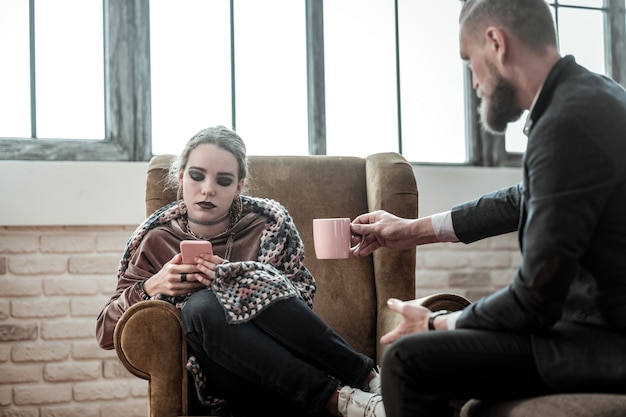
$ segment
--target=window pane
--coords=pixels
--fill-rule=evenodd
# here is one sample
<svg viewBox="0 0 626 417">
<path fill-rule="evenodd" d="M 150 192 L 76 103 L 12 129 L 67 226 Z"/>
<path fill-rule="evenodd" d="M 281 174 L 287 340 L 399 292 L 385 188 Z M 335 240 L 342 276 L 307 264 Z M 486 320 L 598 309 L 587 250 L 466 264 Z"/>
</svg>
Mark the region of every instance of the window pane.
<svg viewBox="0 0 626 417">
<path fill-rule="evenodd" d="M 235 5 L 236 101 L 236 128 L 246 143 L 248 154 L 295 154 L 304 155 L 308 154 L 306 54 L 306 35 L 305 2 L 289 0 L 236 0 Z"/>
<path fill-rule="evenodd" d="M 604 28 L 603 24 L 604 12 L 593 10 L 559 8 L 559 45 L 561 54 L 564 55 L 570 54 L 575 56 L 577 62 L 592 71 L 604 74 L 606 73 L 604 47 Z"/>
<path fill-rule="evenodd" d="M 29 34 L 29 17 L 28 2 L 21 0 L 0 0 L 0 62 L 4 63 L 0 65 L 0 137 L 30 137 L 30 121 Z"/>
<path fill-rule="evenodd" d="M 394 24 L 394 0 L 335 0 L 324 3 L 324 28 L 326 90 L 327 151 L 328 155 L 344 155 L 365 156 L 372 153 L 388 151 L 398 151 L 397 97 L 396 92 Z"/>
<path fill-rule="evenodd" d="M 102 11 L 102 0 L 41 0 L 35 2 L 35 31 L 37 107 L 37 136 L 41 138 L 86 139 L 104 139 L 103 18 Z"/>
<path fill-rule="evenodd" d="M 458 17 L 462 2 L 417 2 L 413 0 L 399 0 L 400 61 L 401 77 L 403 155 L 410 161 L 458 163 L 466 161 L 463 72 L 463 63 L 459 55 L 458 32 Z M 427 41 L 434 36 L 437 38 L 437 42 Z"/>
<path fill-rule="evenodd" d="M 195 134 L 206 127 L 220 125 L 231 127 L 230 26 L 230 9 L 228 0 L 213 1 L 195 0 L 152 0 L 150 4 L 152 131 L 153 154 L 171 153 L 179 154 L 188 140 Z"/>
</svg>

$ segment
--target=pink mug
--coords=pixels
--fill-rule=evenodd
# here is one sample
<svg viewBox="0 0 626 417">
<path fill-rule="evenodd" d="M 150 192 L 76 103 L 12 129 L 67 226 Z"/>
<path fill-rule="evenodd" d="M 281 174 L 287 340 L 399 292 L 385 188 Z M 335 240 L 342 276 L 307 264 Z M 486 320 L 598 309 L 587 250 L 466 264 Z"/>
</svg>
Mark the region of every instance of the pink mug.
<svg viewBox="0 0 626 417">
<path fill-rule="evenodd" d="M 313 232 L 315 252 L 317 259 L 344 259 L 349 258 L 350 254 L 356 247 L 351 247 L 351 237 L 350 224 L 351 222 L 349 218 L 319 218 L 313 220 Z"/>
</svg>

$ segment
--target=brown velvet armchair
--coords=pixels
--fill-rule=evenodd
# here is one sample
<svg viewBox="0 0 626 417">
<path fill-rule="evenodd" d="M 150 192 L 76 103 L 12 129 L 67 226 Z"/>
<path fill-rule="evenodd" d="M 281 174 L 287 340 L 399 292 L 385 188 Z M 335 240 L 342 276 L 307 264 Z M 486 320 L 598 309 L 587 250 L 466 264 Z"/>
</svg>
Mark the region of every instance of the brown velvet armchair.
<svg viewBox="0 0 626 417">
<path fill-rule="evenodd" d="M 395 325 L 398 316 L 385 307 L 388 297 L 410 299 L 415 297 L 415 249 L 401 251 L 379 250 L 372 256 L 360 259 L 334 260 L 316 260 L 312 240 L 312 219 L 320 217 L 354 217 L 368 211 L 383 209 L 405 218 L 415 218 L 418 213 L 418 193 L 413 169 L 401 155 L 394 153 L 380 153 L 365 158 L 320 156 L 250 156 L 250 177 L 247 194 L 276 199 L 288 209 L 298 228 L 305 245 L 306 254 L 305 263 L 319 284 L 313 309 L 357 349 L 379 361 L 384 349 L 377 340 Z M 150 417 L 171 417 L 189 414 L 190 401 L 187 375 L 184 365 L 186 361 L 186 346 L 182 333 L 180 313 L 171 305 L 161 301 L 145 301 L 136 304 L 126 311 L 116 327 L 114 341 L 116 350 L 121 361 L 134 375 L 149 381 L 148 401 Z M 146 214 L 175 199 L 176 190 L 164 189 L 163 179 L 173 156 L 167 155 L 153 157 L 148 168 L 146 190 Z"/>
</svg>

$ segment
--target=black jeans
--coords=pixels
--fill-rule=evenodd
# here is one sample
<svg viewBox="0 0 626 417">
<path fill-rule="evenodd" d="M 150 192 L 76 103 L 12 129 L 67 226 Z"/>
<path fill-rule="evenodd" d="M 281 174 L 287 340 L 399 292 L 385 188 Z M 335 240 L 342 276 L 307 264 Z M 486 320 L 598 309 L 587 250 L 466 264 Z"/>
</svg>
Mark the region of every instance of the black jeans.
<svg viewBox="0 0 626 417">
<path fill-rule="evenodd" d="M 233 324 L 226 323 L 225 312 L 211 290 L 202 290 L 193 294 L 185 304 L 182 313 L 189 354 L 196 356 L 207 378 L 207 392 L 216 397 L 226 399 L 232 408 L 239 412 L 267 410 L 273 414 L 287 414 L 302 410 L 313 413 L 323 410 L 324 406 L 339 384 L 360 387 L 374 366 L 374 360 L 357 352 L 301 300 L 294 298 L 277 301 L 248 322 Z"/>
<path fill-rule="evenodd" d="M 449 417 L 455 415 L 451 403 L 476 398 L 484 400 L 498 400 L 527 397 L 550 393 L 550 389 L 544 384 L 537 372 L 529 336 L 476 330 L 460 329 L 452 331 L 439 331 L 419 333 L 403 337 L 390 345 L 383 357 L 381 371 L 383 399 L 387 417 Z"/>
</svg>

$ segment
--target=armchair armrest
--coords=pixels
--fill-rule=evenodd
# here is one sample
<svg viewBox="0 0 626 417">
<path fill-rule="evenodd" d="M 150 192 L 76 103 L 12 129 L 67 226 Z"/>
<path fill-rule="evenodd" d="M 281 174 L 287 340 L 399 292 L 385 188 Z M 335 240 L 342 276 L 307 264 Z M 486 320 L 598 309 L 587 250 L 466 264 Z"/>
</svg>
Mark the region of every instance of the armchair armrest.
<svg viewBox="0 0 626 417">
<path fill-rule="evenodd" d="M 455 311 L 461 310 L 471 303 L 469 300 L 462 296 L 450 293 L 437 293 L 416 300 L 422 305 L 432 311 L 442 310 Z M 402 319 L 401 315 L 391 310 L 386 306 L 380 311 L 379 318 L 380 336 L 390 331 L 398 325 Z"/>
<path fill-rule="evenodd" d="M 384 210 L 403 218 L 416 218 L 418 214 L 418 195 L 415 176 L 412 166 L 400 155 L 393 152 L 369 155 L 366 160 L 366 177 L 368 205 L 368 211 Z M 387 307 L 387 300 L 392 297 L 404 300 L 414 299 L 415 293 L 416 247 L 404 250 L 393 250 L 386 248 L 380 248 L 373 253 L 373 262 L 377 303 L 377 326 L 376 335 L 377 339 L 393 329 L 399 322 L 401 318 Z M 379 364 L 386 347 L 377 342 L 376 360 Z"/>
<path fill-rule="evenodd" d="M 114 334 L 114 347 L 121 362 L 132 374 L 149 381 L 149 417 L 169 417 L 187 414 L 187 375 L 185 365 L 187 357 L 186 344 L 182 329 L 182 319 L 179 310 L 169 303 L 157 300 L 141 301 L 130 307 L 122 316 L 116 326 Z"/>
<path fill-rule="evenodd" d="M 437 293 L 418 299 L 420 304 L 432 311 L 444 310 L 453 311 L 461 310 L 472 303 L 463 296 L 451 293 Z"/>
</svg>

